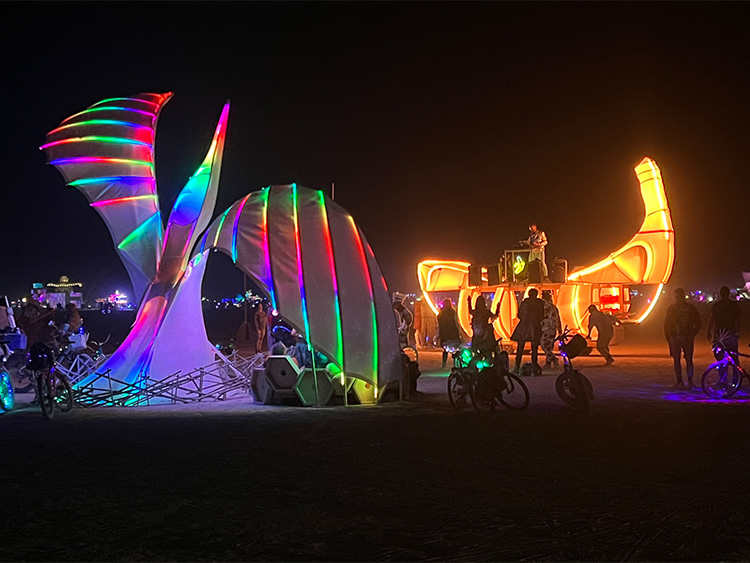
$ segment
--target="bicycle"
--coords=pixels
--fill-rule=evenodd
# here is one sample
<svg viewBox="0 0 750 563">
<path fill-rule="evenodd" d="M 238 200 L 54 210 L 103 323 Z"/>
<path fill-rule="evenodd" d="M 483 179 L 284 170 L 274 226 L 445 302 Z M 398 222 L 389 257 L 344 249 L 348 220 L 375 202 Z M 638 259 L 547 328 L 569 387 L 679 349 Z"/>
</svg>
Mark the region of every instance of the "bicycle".
<svg viewBox="0 0 750 563">
<path fill-rule="evenodd" d="M 743 379 L 750 377 L 739 364 L 739 357 L 750 357 L 750 355 L 727 350 L 725 346 L 725 338 L 720 337 L 712 347 L 715 355 L 722 358 L 708 366 L 702 377 L 701 385 L 704 392 L 708 397 L 716 399 L 726 399 L 734 395 L 740 387 Z"/>
<path fill-rule="evenodd" d="M 512 410 L 524 410 L 530 402 L 530 395 L 527 387 L 518 377 L 509 371 L 508 366 L 507 352 L 495 352 L 487 354 L 481 351 L 472 352 L 468 345 L 451 349 L 454 364 L 447 382 L 449 401 L 454 410 L 461 412 L 466 405 L 466 399 L 469 398 L 475 411 L 480 414 L 489 414 L 495 410 L 498 403 Z"/>
<path fill-rule="evenodd" d="M 72 409 L 74 399 L 71 385 L 64 373 L 58 370 L 56 366 L 55 350 L 40 341 L 30 347 L 27 369 L 32 373 L 37 393 L 37 397 L 43 416 L 48 419 L 53 419 L 55 408 L 59 408 L 61 412 L 67 412 Z"/>
<path fill-rule="evenodd" d="M 555 386 L 557 394 L 565 403 L 587 414 L 590 409 L 590 402 L 594 399 L 593 387 L 589 379 L 584 376 L 579 370 L 573 368 L 572 359 L 584 353 L 588 348 L 586 341 L 579 333 L 571 337 L 567 325 L 561 334 L 555 339 L 559 344 L 560 354 L 563 358 L 564 371 L 556 379 Z"/>
<path fill-rule="evenodd" d="M 5 367 L 6 356 L 3 350 L 2 361 L 0 365 L 0 411 L 7 412 L 11 410 L 14 406 L 15 402 L 14 387 L 9 373 Z"/>
</svg>

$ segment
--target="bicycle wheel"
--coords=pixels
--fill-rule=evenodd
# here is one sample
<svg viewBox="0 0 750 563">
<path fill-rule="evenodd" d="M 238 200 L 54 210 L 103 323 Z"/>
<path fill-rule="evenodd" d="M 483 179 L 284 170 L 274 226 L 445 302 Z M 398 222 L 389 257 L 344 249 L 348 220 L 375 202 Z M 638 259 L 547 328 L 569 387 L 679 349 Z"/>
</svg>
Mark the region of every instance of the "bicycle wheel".
<svg viewBox="0 0 750 563">
<path fill-rule="evenodd" d="M 573 382 L 572 371 L 565 371 L 557 377 L 555 384 L 555 388 L 558 395 L 565 403 L 571 406 L 575 406 L 577 402 L 575 392 L 573 388 Z"/>
<path fill-rule="evenodd" d="M 704 393 L 711 398 L 721 399 L 728 398 L 735 394 L 741 384 L 742 378 L 742 374 L 736 366 L 720 361 L 710 365 L 703 375 L 701 383 Z"/>
<path fill-rule="evenodd" d="M 453 409 L 457 412 L 462 412 L 467 405 L 467 399 L 468 393 L 464 382 L 464 378 L 460 371 L 456 369 L 452 369 L 447 382 L 449 401 Z"/>
<path fill-rule="evenodd" d="M 34 388 L 34 381 L 32 372 L 25 367 L 21 367 L 16 372 L 12 378 L 14 386 L 15 393 L 26 393 L 31 392 Z"/>
<path fill-rule="evenodd" d="M 498 396 L 501 403 L 508 408 L 512 410 L 523 410 L 529 405 L 530 399 L 529 390 L 523 381 L 515 375 L 507 372 L 504 376 L 506 387 Z"/>
<path fill-rule="evenodd" d="M 58 374 L 54 374 L 54 379 L 53 383 L 55 386 L 55 402 L 62 412 L 67 412 L 71 410 L 73 406 L 73 391 L 69 382 L 65 376 Z"/>
<path fill-rule="evenodd" d="M 54 415 L 55 403 L 54 394 L 54 390 L 51 386 L 49 380 L 49 371 L 36 372 L 37 395 L 43 416 L 48 419 L 52 419 Z"/>
<path fill-rule="evenodd" d="M 14 405 L 14 388 L 9 373 L 3 368 L 0 372 L 0 410 L 6 412 L 11 410 Z"/>
<path fill-rule="evenodd" d="M 577 370 L 569 370 L 562 373 L 557 379 L 555 385 L 556 391 L 559 397 L 567 404 L 575 408 L 584 412 L 589 412 L 590 402 L 593 398 L 593 387 L 589 380 Z"/>
<path fill-rule="evenodd" d="M 492 388 L 491 382 L 487 374 L 481 373 L 477 376 L 474 385 L 470 388 L 469 395 L 475 411 L 481 415 L 487 415 L 491 413 L 495 410 L 496 402 L 496 398 Z"/>
</svg>

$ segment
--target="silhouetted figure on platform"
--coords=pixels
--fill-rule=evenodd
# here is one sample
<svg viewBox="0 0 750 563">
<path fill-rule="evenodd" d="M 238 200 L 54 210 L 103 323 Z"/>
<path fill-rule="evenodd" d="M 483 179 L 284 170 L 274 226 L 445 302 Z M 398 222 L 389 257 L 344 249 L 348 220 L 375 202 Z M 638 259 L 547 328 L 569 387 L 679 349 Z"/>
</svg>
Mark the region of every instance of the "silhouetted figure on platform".
<svg viewBox="0 0 750 563">
<path fill-rule="evenodd" d="M 486 355 L 491 355 L 495 348 L 494 331 L 491 324 L 496 317 L 488 308 L 484 296 L 480 294 L 478 294 L 475 305 L 472 309 L 471 296 L 467 296 L 468 305 L 471 316 L 472 337 L 471 346 L 472 350 L 483 352 Z"/>
</svg>

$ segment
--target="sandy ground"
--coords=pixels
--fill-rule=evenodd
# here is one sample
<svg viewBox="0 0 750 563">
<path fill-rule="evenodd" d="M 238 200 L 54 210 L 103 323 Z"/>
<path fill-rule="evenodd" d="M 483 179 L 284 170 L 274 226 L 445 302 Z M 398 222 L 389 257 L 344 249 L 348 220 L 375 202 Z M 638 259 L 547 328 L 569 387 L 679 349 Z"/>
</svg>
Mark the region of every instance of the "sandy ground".
<svg viewBox="0 0 750 563">
<path fill-rule="evenodd" d="M 187 561 L 192 560 L 368 560 L 705 561 L 750 560 L 750 487 L 747 480 L 750 407 L 747 393 L 727 402 L 708 401 L 700 391 L 671 391 L 674 380 L 664 342 L 653 344 L 635 338 L 613 348 L 616 364 L 607 368 L 596 353 L 575 362 L 594 384 L 596 396 L 590 416 L 576 415 L 554 393 L 554 373 L 527 379 L 532 403 L 525 412 L 500 411 L 488 418 L 451 412 L 438 351 L 421 351 L 419 393 L 412 401 L 371 407 L 294 408 L 257 406 L 248 399 L 194 406 L 123 409 L 77 409 L 48 421 L 20 395 L 17 409 L 0 418 L 2 526 L 1 560 Z M 700 341 L 695 366 L 699 376 L 711 358 L 708 344 Z"/>
</svg>

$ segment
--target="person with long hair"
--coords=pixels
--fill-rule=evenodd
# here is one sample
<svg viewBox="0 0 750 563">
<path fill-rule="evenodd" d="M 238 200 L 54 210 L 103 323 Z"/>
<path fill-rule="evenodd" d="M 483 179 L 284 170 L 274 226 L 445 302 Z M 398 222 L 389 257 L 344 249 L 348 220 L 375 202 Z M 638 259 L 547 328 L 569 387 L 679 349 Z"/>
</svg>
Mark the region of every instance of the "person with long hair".
<svg viewBox="0 0 750 563">
<path fill-rule="evenodd" d="M 441 310 L 437 316 L 439 345 L 443 347 L 442 358 L 442 368 L 446 367 L 448 352 L 445 346 L 451 346 L 458 347 L 461 343 L 461 337 L 456 310 L 454 309 L 450 298 L 443 299 Z"/>
</svg>

